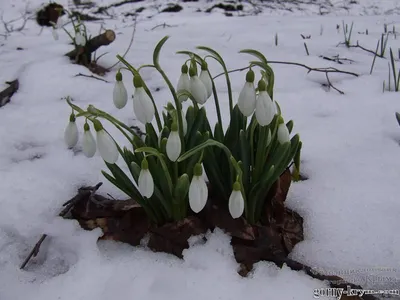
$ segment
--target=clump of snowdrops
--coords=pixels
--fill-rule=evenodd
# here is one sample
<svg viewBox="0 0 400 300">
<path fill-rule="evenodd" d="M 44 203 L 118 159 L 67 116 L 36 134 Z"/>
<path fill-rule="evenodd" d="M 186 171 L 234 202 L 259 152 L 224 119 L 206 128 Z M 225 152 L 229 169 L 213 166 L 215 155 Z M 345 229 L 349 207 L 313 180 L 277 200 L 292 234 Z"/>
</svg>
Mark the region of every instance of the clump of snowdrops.
<svg viewBox="0 0 400 300">
<path fill-rule="evenodd" d="M 65 134 L 65 141 L 69 147 L 74 147 L 79 140 L 76 118 L 82 117 L 86 119 L 82 141 L 83 153 L 88 157 L 93 157 L 98 149 L 110 172 L 101 172 L 109 181 L 139 203 L 145 210 L 151 220 L 158 224 L 185 218 L 190 212 L 199 213 L 209 200 L 209 190 L 204 177 L 206 173 L 214 197 L 218 197 L 225 202 L 233 219 L 243 216 L 252 224 L 259 223 L 268 192 L 274 183 L 290 164 L 294 163 L 294 173 L 298 174 L 300 159 L 301 142 L 298 134 L 290 137 L 293 126 L 293 121 L 285 123 L 278 104 L 273 98 L 274 74 L 265 57 L 257 51 L 249 49 L 240 51 L 254 56 L 259 59 L 250 62 L 243 86 L 235 105 L 228 70 L 222 57 L 213 49 L 201 46 L 197 48 L 208 53 L 204 58 L 194 52 L 186 51 L 177 52 L 188 57 L 181 67 L 181 74 L 175 87 L 159 64 L 159 54 L 162 47 L 167 40 L 167 35 L 156 46 L 153 56 L 153 64 L 135 68 L 119 55 L 117 57 L 126 66 L 118 69 L 113 94 L 113 103 L 120 110 L 128 104 L 128 94 L 121 71 L 125 70 L 133 73 L 133 110 L 137 119 L 145 125 L 145 135 L 143 139 L 131 128 L 107 113 L 91 105 L 85 110 L 67 101 L 73 110 Z M 174 101 L 166 105 L 160 115 L 152 95 L 139 73 L 142 68 L 154 68 L 160 73 L 169 88 Z M 219 63 L 224 71 L 229 99 L 230 126 L 225 130 L 221 126 L 222 122 L 220 106 L 215 84 L 207 65 L 207 59 L 214 59 Z M 110 121 L 127 139 L 129 147 L 120 147 L 103 126 L 100 119 Z M 212 128 L 203 105 L 212 97 L 214 98 L 218 120 Z M 120 155 L 131 173 L 127 175 L 116 163 Z M 191 101 L 191 105 L 184 111 L 181 104 L 185 101 Z M 261 74 L 257 84 L 254 69 L 259 69 Z M 89 124 L 93 125 L 96 135 L 95 140 Z"/>
<path fill-rule="evenodd" d="M 57 40 L 59 39 L 58 31 L 62 29 L 69 37 L 74 44 L 75 48 L 84 47 L 90 38 L 87 34 L 87 30 L 85 24 L 81 21 L 79 17 L 74 17 L 68 10 L 60 8 L 60 14 L 57 20 L 57 23 L 52 23 L 52 34 L 54 39 Z M 65 28 L 66 24 L 61 15 L 62 11 L 66 12 L 72 22 L 73 32 L 71 33 Z"/>
</svg>

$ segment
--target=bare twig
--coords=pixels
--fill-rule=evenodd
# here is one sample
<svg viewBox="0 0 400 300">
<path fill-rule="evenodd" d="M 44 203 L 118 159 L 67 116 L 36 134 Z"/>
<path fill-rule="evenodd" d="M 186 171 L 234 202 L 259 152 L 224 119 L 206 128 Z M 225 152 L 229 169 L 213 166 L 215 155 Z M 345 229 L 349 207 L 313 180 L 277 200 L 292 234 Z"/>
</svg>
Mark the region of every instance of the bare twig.
<svg viewBox="0 0 400 300">
<path fill-rule="evenodd" d="M 274 61 L 268 61 L 268 64 L 276 64 L 293 65 L 297 66 L 302 67 L 308 70 L 307 74 L 308 73 L 312 72 L 333 73 L 338 73 L 350 75 L 357 77 L 360 76 L 357 74 L 352 72 L 340 70 L 337 69 L 332 67 L 324 68 L 315 68 L 299 63 L 294 62 Z M 242 67 L 244 68 L 234 69 L 227 72 L 230 73 L 245 71 L 251 67 Z M 225 75 L 225 73 L 223 72 L 212 78 L 215 79 L 223 75 Z"/>
<path fill-rule="evenodd" d="M 63 205 L 64 209 L 59 213 L 59 216 L 62 217 L 66 216 L 73 207 L 75 205 L 84 198 L 89 197 L 89 199 L 93 199 L 94 194 L 95 194 L 102 184 L 102 182 L 101 182 L 96 185 L 92 187 L 84 187 L 79 189 L 77 195 L 65 203 Z M 43 234 L 39 240 L 35 245 L 28 255 L 27 257 L 22 264 L 21 263 L 20 269 L 24 269 L 32 257 L 36 257 L 40 249 L 41 244 L 43 243 L 47 236 L 46 234 Z"/>
<path fill-rule="evenodd" d="M 340 58 L 339 55 L 334 56 L 330 57 L 325 56 L 321 55 L 320 57 L 325 60 L 331 61 L 335 62 L 339 64 L 343 64 L 343 61 L 347 61 L 351 63 L 355 61 L 350 59 L 344 58 Z"/>
<path fill-rule="evenodd" d="M 136 15 L 134 19 L 133 29 L 130 41 L 128 46 L 125 52 L 122 56 L 122 58 L 125 58 L 126 55 L 129 51 L 133 43 L 136 31 L 137 19 Z M 117 62 L 108 68 L 106 69 L 109 70 L 110 70 L 120 63 L 119 59 Z"/>
<path fill-rule="evenodd" d="M 332 88 L 338 92 L 343 95 L 344 93 L 344 92 L 335 87 L 331 82 L 329 78 L 329 77 L 328 73 L 325 73 L 328 84 L 328 86 Z"/>
<path fill-rule="evenodd" d="M 96 79 L 104 82 L 108 83 L 110 82 L 106 80 L 92 75 L 88 75 L 80 73 L 77 74 L 73 77 L 78 77 L 80 76 L 90 78 Z"/>
<path fill-rule="evenodd" d="M 5 21 L 3 16 L 4 14 L 5 13 L 1 13 L 0 18 L 0 20 L 3 24 L 6 34 L 2 36 L 7 36 L 7 35 L 13 32 L 18 32 L 22 31 L 25 27 L 27 22 L 30 18 L 31 16 L 27 13 L 28 10 L 26 6 L 25 12 L 21 14 L 21 15 L 19 18 L 13 19 L 9 21 Z M 19 27 L 15 28 L 14 29 L 13 23 L 19 21 L 21 20 L 23 21 L 21 25 Z"/>
<path fill-rule="evenodd" d="M 162 28 L 171 27 L 177 27 L 177 25 L 169 25 L 164 22 L 165 23 L 157 25 L 152 28 L 151 27 L 151 31 L 152 31 L 157 28 L 162 27 Z"/>
</svg>

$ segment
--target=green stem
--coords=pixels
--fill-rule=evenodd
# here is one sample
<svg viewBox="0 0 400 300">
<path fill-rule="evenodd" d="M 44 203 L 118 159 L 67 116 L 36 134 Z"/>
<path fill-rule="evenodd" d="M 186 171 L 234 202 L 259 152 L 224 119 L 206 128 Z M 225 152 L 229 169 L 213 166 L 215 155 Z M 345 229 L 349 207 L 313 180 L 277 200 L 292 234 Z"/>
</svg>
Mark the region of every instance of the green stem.
<svg viewBox="0 0 400 300">
<path fill-rule="evenodd" d="M 214 80 L 213 79 L 209 70 L 207 70 L 209 76 L 210 76 L 212 83 L 212 87 L 214 98 L 215 105 L 217 114 L 218 121 L 222 129 L 223 124 L 222 123 L 222 119 L 221 114 L 218 97 Z"/>
</svg>

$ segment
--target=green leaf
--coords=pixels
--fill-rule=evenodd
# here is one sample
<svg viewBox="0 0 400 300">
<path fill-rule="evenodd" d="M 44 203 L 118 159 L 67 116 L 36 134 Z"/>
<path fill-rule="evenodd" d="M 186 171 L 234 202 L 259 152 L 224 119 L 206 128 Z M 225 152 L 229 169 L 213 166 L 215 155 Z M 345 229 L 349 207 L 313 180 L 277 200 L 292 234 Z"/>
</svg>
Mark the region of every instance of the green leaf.
<svg viewBox="0 0 400 300">
<path fill-rule="evenodd" d="M 289 134 L 292 132 L 294 123 L 293 122 L 291 119 L 290 121 L 286 123 L 286 127 L 288 128 Z"/>
<path fill-rule="evenodd" d="M 215 140 L 217 140 L 219 142 L 223 143 L 224 141 L 224 135 L 223 131 L 222 126 L 221 124 L 217 122 L 215 125 L 214 130 L 214 136 Z"/>
<path fill-rule="evenodd" d="M 225 66 L 224 60 L 223 59 L 220 55 L 219 53 L 212 49 L 208 47 L 203 46 L 199 46 L 195 48 L 198 48 L 196 49 L 203 50 L 212 54 L 217 60 L 221 65 Z"/>
<path fill-rule="evenodd" d="M 240 53 L 244 53 L 252 55 L 256 57 L 262 62 L 266 64 L 268 63 L 268 62 L 264 55 L 258 51 L 251 49 L 244 49 L 238 52 Z"/>
<path fill-rule="evenodd" d="M 186 114 L 187 128 L 187 133 L 190 133 L 195 120 L 195 113 L 194 108 L 193 106 L 189 106 L 187 109 Z M 186 135 L 186 139 L 187 137 L 189 135 Z"/>
<path fill-rule="evenodd" d="M 137 163 L 133 162 L 130 165 L 130 169 L 133 177 L 136 182 L 138 182 L 139 175 L 140 175 L 141 168 L 140 167 Z"/>
<path fill-rule="evenodd" d="M 206 120 L 206 114 L 205 109 L 203 106 L 198 112 L 193 124 L 189 132 L 189 128 L 186 136 L 187 137 L 187 141 L 188 149 L 191 149 L 194 145 L 197 131 L 203 132 L 201 130 L 204 124 L 205 118 Z"/>
<path fill-rule="evenodd" d="M 239 149 L 239 134 L 241 129 L 245 129 L 243 125 L 244 125 L 244 117 L 240 111 L 237 105 L 235 105 L 233 109 L 229 126 L 227 132 L 225 136 L 225 140 L 224 144 L 229 148 L 232 153 L 234 157 L 238 157 Z"/>
<path fill-rule="evenodd" d="M 153 53 L 153 63 L 158 69 L 159 67 L 159 56 L 161 49 L 167 40 L 168 40 L 169 36 L 165 36 L 163 39 L 162 38 L 158 44 L 157 44 Z"/>
<path fill-rule="evenodd" d="M 246 139 L 246 135 L 245 131 L 241 130 L 240 133 L 239 140 L 240 138 L 240 158 L 242 162 L 243 167 L 242 168 L 243 173 L 242 177 L 243 187 L 244 191 L 247 192 L 249 191 L 250 181 L 250 146 L 248 140 Z M 246 192 L 245 195 L 249 195 Z"/>
<path fill-rule="evenodd" d="M 227 152 L 229 158 L 231 155 L 231 154 L 229 150 L 226 146 L 221 143 L 214 140 L 208 139 L 208 140 L 197 146 L 186 152 L 178 158 L 177 162 L 181 162 L 185 160 L 206 148 L 211 146 L 215 146 L 219 147 L 223 149 Z"/>
<path fill-rule="evenodd" d="M 151 147 L 158 148 L 158 137 L 156 132 L 152 124 L 150 123 L 146 123 L 145 127 L 146 129 L 146 144 Z"/>
<path fill-rule="evenodd" d="M 202 155 L 202 152 L 200 152 L 193 156 L 189 159 L 186 166 L 186 170 L 183 170 L 182 173 L 187 173 L 190 179 L 191 177 L 192 179 L 193 169 L 197 161 L 198 163 Z M 203 139 L 203 137 L 199 131 L 196 133 L 195 146 L 196 146 L 202 143 Z"/>
<path fill-rule="evenodd" d="M 178 178 L 174 191 L 173 199 L 174 211 L 178 212 L 177 216 L 178 218 L 176 219 L 183 219 L 187 214 L 187 204 L 186 197 L 188 193 L 190 184 L 189 180 L 189 176 L 187 174 L 183 174 Z"/>
</svg>

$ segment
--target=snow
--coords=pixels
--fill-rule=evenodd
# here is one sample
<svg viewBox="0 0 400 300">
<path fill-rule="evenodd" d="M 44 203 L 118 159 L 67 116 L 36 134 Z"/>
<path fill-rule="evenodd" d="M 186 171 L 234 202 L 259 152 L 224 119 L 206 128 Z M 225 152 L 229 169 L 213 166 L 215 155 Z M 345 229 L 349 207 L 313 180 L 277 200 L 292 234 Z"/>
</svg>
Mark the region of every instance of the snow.
<svg viewBox="0 0 400 300">
<path fill-rule="evenodd" d="M 219 11 L 206 14 L 184 10 L 178 14 L 169 13 L 139 16 L 134 44 L 126 59 L 135 66 L 151 62 L 154 45 L 165 35 L 171 35 L 161 53 L 160 63 L 170 78 L 178 80 L 181 65 L 186 57 L 174 53 L 179 50 L 194 49 L 198 44 L 214 47 L 225 59 L 229 70 L 245 66 L 251 57 L 237 52 L 248 47 L 262 51 L 269 60 L 297 62 L 314 67 L 334 67 L 362 75 L 358 77 L 342 74 L 330 74 L 331 83 L 346 94 L 320 87 L 326 80 L 324 74 L 312 72 L 297 66 L 272 64 L 276 77 L 275 99 L 279 102 L 286 120 L 292 119 L 303 142 L 302 171 L 309 179 L 292 185 L 286 204 L 304 217 L 305 240 L 296 246 L 290 257 L 327 273 L 334 273 L 366 288 L 399 289 L 400 245 L 399 227 L 400 129 L 393 114 L 400 110 L 399 93 L 382 91 L 382 82 L 387 79 L 387 60 L 377 59 L 373 73 L 369 74 L 373 56 L 360 49 L 337 46 L 343 39 L 343 33 L 336 30 L 336 24 L 354 22 L 352 42 L 374 50 L 385 23 L 400 26 L 395 12 L 399 1 L 360 1 L 343 15 L 337 10 L 323 17 L 313 14 L 314 6 L 308 11 L 295 11 L 285 17 L 280 9 L 268 10 L 257 16 L 227 18 Z M 62 204 L 75 195 L 78 187 L 104 182 L 99 192 L 112 194 L 116 198 L 125 198 L 123 194 L 104 179 L 100 172 L 105 167 L 98 154 L 92 159 L 84 158 L 79 143 L 74 152 L 65 148 L 63 137 L 70 110 L 62 97 L 71 96 L 75 104 L 84 108 L 91 104 L 108 112 L 131 125 L 138 125 L 130 106 L 120 111 L 113 106 L 112 93 L 115 70 L 104 77 L 109 83 L 75 75 L 79 73 L 90 75 L 89 70 L 71 63 L 62 55 L 71 49 L 67 35 L 60 31 L 60 39 L 55 42 L 49 29 L 41 30 L 33 21 L 29 21 L 23 31 L 13 33 L 5 39 L 0 35 L 0 83 L 19 78 L 20 89 L 0 111 L 0 300 L 39 299 L 43 300 L 64 299 L 106 300 L 111 298 L 164 299 L 272 299 L 313 299 L 313 289 L 327 287 L 326 283 L 285 267 L 281 269 L 268 262 L 259 262 L 250 278 L 242 278 L 236 273 L 238 266 L 234 259 L 228 236 L 217 230 L 209 235 L 206 244 L 194 243 L 181 260 L 169 255 L 109 241 L 95 242 L 101 234 L 100 230 L 85 231 L 75 222 L 56 217 Z M 133 22 L 126 17 L 125 21 L 106 20 L 104 26 L 116 31 L 117 39 L 104 50 L 110 53 L 100 59 L 100 65 L 109 66 L 116 62 L 115 55 L 124 53 L 131 35 Z M 170 95 L 160 76 L 151 69 L 143 69 L 143 78 L 153 92 L 160 109 L 170 100 Z M 1 1 L 0 6 L 6 20 L 11 20 L 25 9 L 26 1 Z M 43 232 L 50 236 L 35 259 L 21 272 L 19 266 Z M 228 104 L 225 83 L 221 76 L 217 81 L 224 121 L 226 127 Z M 232 73 L 232 85 L 236 100 L 244 79 L 244 73 Z M 353 63 L 339 64 L 321 59 L 321 55 L 353 59 Z M 208 117 L 215 122 L 215 107 L 210 100 L 206 105 Z M 86 24 L 93 35 L 98 32 L 101 24 L 92 22 Z M 121 142 L 125 141 L 114 128 L 105 123 L 105 127 Z M 397 52 L 400 42 L 391 35 L 388 44 Z M 215 65 L 209 64 L 213 75 L 222 71 Z M 127 88 L 132 80 L 128 73 L 123 73 Z M 28 3 L 34 9 L 41 5 L 40 1 Z M 206 7 L 212 4 L 202 3 L 184 5 Z M 303 42 L 308 44 L 310 56 L 305 53 Z M 311 39 L 303 40 L 299 34 L 311 35 Z M 278 46 L 273 45 L 276 32 L 279 38 Z M 164 22 L 170 26 L 151 29 Z M 79 129 L 83 131 L 82 119 L 78 119 Z M 97 2 L 102 6 L 111 2 Z M 361 34 L 367 29 L 370 35 Z"/>
</svg>

